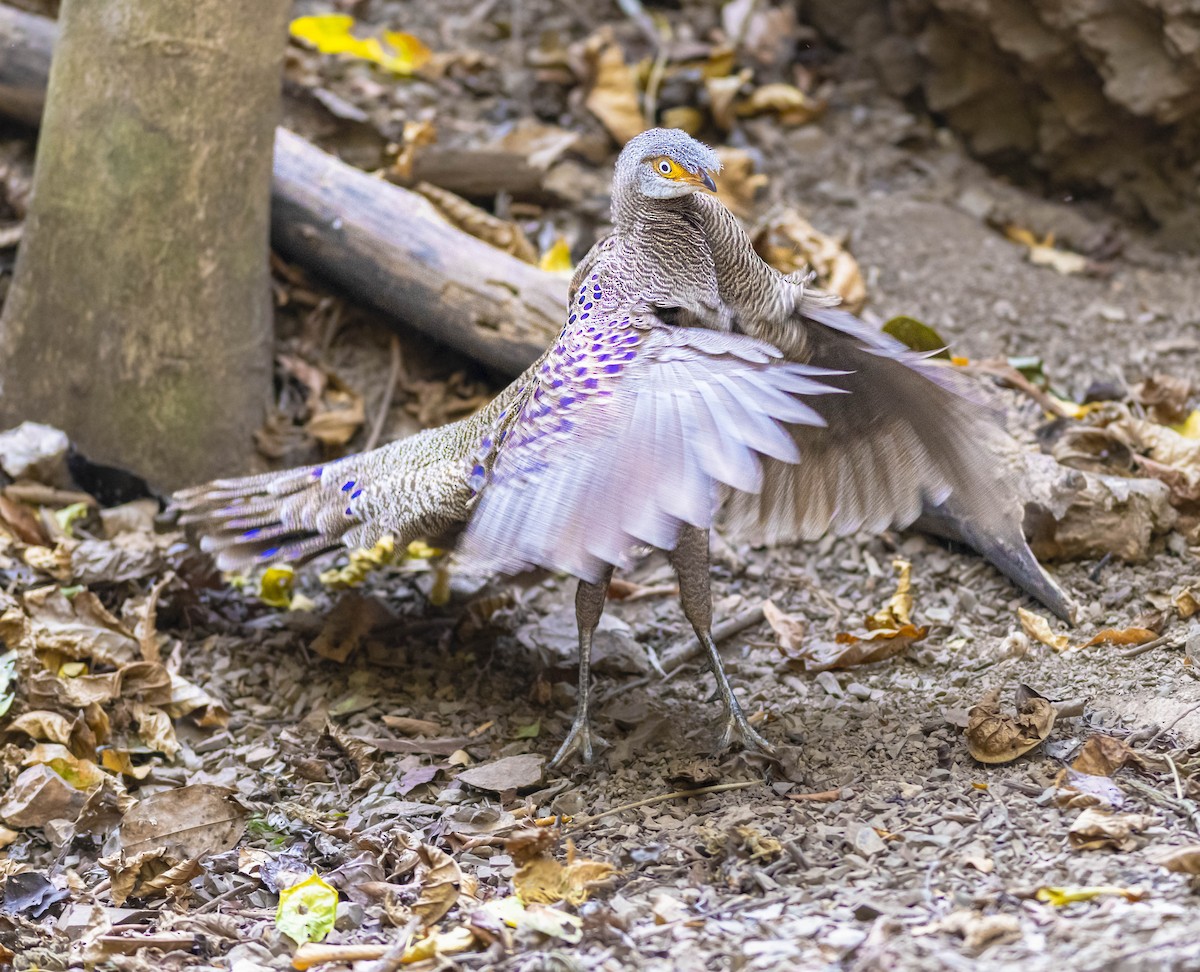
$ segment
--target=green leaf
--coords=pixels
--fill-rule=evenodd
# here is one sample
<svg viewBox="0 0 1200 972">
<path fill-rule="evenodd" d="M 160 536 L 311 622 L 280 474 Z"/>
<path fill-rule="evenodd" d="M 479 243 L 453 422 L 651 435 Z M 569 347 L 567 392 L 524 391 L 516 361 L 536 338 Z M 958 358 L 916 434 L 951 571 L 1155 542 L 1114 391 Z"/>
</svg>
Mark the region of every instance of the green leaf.
<svg viewBox="0 0 1200 972">
<path fill-rule="evenodd" d="M 90 511 L 87 503 L 77 502 L 55 511 L 54 517 L 61 530 L 68 536 L 74 537 L 73 526 L 75 522 L 86 517 Z"/>
<path fill-rule="evenodd" d="M 519 727 L 512 738 L 516 739 L 533 739 L 538 737 L 540 733 L 540 719 L 531 724 Z"/>
<path fill-rule="evenodd" d="M 891 318 L 881 329 L 914 351 L 925 353 L 933 353 L 934 357 L 950 359 L 947 343 L 935 329 L 914 318 L 902 315 Z"/>
<path fill-rule="evenodd" d="M 299 945 L 323 940 L 334 927 L 338 900 L 337 891 L 321 879 L 314 871 L 306 880 L 281 891 L 275 924 L 277 928 Z"/>
</svg>

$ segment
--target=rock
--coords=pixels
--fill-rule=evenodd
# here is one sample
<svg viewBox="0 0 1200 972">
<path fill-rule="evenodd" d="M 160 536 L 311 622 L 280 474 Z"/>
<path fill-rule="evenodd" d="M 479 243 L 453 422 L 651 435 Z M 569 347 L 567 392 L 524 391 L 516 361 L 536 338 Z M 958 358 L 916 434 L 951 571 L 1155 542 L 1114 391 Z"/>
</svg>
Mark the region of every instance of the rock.
<svg viewBox="0 0 1200 972">
<path fill-rule="evenodd" d="M 510 790 L 517 790 L 540 783 L 543 777 L 545 758 L 532 753 L 504 758 L 468 769 L 458 775 L 457 780 L 476 788 L 500 793 Z"/>
<path fill-rule="evenodd" d="M 0 434 L 0 468 L 14 479 L 27 479 L 53 486 L 66 488 L 71 486 L 71 478 L 67 469 L 66 459 L 70 444 L 67 434 L 48 425 L 27 421 L 15 428 Z"/>
</svg>

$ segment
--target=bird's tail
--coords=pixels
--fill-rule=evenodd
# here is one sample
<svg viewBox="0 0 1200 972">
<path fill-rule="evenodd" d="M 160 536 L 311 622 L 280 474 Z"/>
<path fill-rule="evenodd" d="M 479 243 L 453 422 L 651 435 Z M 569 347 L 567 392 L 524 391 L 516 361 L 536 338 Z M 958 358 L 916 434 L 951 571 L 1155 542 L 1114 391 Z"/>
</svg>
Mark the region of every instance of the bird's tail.
<svg viewBox="0 0 1200 972">
<path fill-rule="evenodd" d="M 407 542 L 420 534 L 422 525 L 438 525 L 440 508 L 461 501 L 454 488 L 466 479 L 456 468 L 462 464 L 447 456 L 432 439 L 443 430 L 432 430 L 366 453 L 358 454 L 324 464 L 247 477 L 219 480 L 179 491 L 172 497 L 172 508 L 179 512 L 179 523 L 195 528 L 202 549 L 212 553 L 220 570 L 235 570 L 275 561 L 301 562 L 341 546 L 355 547 L 372 546 L 384 533 L 396 533 L 398 541 Z"/>
</svg>

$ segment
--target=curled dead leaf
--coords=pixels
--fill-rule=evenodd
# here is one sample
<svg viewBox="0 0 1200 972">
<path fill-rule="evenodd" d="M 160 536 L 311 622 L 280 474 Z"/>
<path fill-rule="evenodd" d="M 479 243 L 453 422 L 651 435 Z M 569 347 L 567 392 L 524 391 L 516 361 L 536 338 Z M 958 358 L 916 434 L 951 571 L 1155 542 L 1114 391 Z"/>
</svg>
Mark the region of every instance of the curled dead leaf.
<svg viewBox="0 0 1200 972">
<path fill-rule="evenodd" d="M 1200 845 L 1195 843 L 1171 848 L 1155 856 L 1155 863 L 1172 872 L 1193 875 L 1200 875 Z"/>
<path fill-rule="evenodd" d="M 1183 588 L 1173 599 L 1173 603 L 1180 618 L 1186 620 L 1200 611 L 1200 595 L 1189 586 Z"/>
<path fill-rule="evenodd" d="M 1125 742 L 1117 738 L 1100 734 L 1095 734 L 1088 738 L 1072 765 L 1072 769 L 1085 774 L 1108 777 L 1124 766 L 1135 754 Z"/>
<path fill-rule="evenodd" d="M 765 187 L 769 180 L 765 174 L 755 172 L 754 158 L 744 150 L 722 146 L 716 150 L 722 166 L 718 182 L 718 198 L 730 211 L 743 216 L 749 212 L 759 194 Z"/>
<path fill-rule="evenodd" d="M 1056 717 L 1055 708 L 1049 700 L 1038 696 L 1028 698 L 1021 703 L 1015 716 L 1001 710 L 998 690 L 990 690 L 968 713 L 968 724 L 964 732 L 971 757 L 982 763 L 993 764 L 1010 762 L 1033 749 L 1048 737 Z"/>
<path fill-rule="evenodd" d="M 1022 628 L 1026 635 L 1038 642 L 1059 651 L 1066 651 L 1070 646 L 1070 639 L 1064 634 L 1055 634 L 1052 630 L 1049 622 L 1045 617 L 1022 608 L 1018 608 L 1018 615 Z"/>
<path fill-rule="evenodd" d="M 776 635 L 779 649 L 789 659 L 795 658 L 803 649 L 803 641 L 806 624 L 802 617 L 785 613 L 771 600 L 765 600 L 762 605 L 764 617 Z"/>
<path fill-rule="evenodd" d="M 604 126 L 618 144 L 623 145 L 646 128 L 640 107 L 635 72 L 625 61 L 624 54 L 608 30 L 601 30 L 584 41 L 583 53 L 592 73 L 592 80 L 584 105 Z"/>
<path fill-rule="evenodd" d="M 604 862 L 576 858 L 573 843 L 567 842 L 567 862 L 563 864 L 549 857 L 537 857 L 530 860 L 519 869 L 513 878 L 513 888 L 523 904 L 539 903 L 549 904 L 560 900 L 575 906 L 585 901 L 593 889 L 609 880 L 617 872 L 613 866 Z"/>
<path fill-rule="evenodd" d="M 1158 822 L 1156 817 L 1148 814 L 1111 812 L 1097 807 L 1090 807 L 1083 810 L 1069 828 L 1068 839 L 1071 847 L 1076 850 L 1109 849 L 1127 851 L 1137 848 L 1139 841 L 1136 835 Z"/>
<path fill-rule="evenodd" d="M 1134 646 L 1146 643 L 1155 639 L 1158 635 L 1150 629 L 1135 626 L 1121 629 L 1107 628 L 1102 630 L 1095 635 L 1081 646 L 1085 648 L 1100 644 L 1109 644 L 1123 646 Z"/>
<path fill-rule="evenodd" d="M 764 260 L 782 273 L 789 274 L 811 270 L 816 274 L 816 284 L 821 290 L 841 296 L 844 308 L 857 313 L 866 301 L 865 281 L 858 263 L 846 248 L 844 240 L 821 232 L 794 210 L 780 210 L 771 215 L 753 235 L 754 248 Z"/>
<path fill-rule="evenodd" d="M 813 121 L 822 114 L 827 106 L 824 101 L 807 95 L 794 85 L 783 83 L 769 83 L 756 88 L 749 97 L 737 104 L 736 113 L 740 116 L 747 117 L 770 113 L 776 115 L 780 123 L 787 126 L 797 126 Z"/>
</svg>

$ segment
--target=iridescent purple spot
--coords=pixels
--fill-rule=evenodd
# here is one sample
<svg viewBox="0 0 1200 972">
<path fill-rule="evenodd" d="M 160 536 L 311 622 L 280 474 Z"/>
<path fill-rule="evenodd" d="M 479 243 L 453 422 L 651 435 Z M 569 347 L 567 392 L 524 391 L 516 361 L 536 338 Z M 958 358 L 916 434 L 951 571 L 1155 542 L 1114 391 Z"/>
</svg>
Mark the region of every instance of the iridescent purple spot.
<svg viewBox="0 0 1200 972">
<path fill-rule="evenodd" d="M 598 388 L 599 382 L 597 378 L 588 378 L 583 384 L 586 389 L 594 389 Z"/>
<path fill-rule="evenodd" d="M 585 312 L 581 315 L 581 319 L 587 319 L 589 316 L 589 314 Z"/>
<path fill-rule="evenodd" d="M 601 351 L 603 347 L 603 343 L 594 343 L 591 347 L 591 352 L 595 353 Z"/>
<path fill-rule="evenodd" d="M 311 474 L 313 478 L 318 479 L 321 477 L 323 470 L 324 466 L 319 466 L 312 470 Z"/>
<path fill-rule="evenodd" d="M 577 301 L 580 304 L 584 304 L 585 296 L 582 292 Z"/>
<path fill-rule="evenodd" d="M 555 388 L 561 387 L 564 383 L 563 379 L 556 378 L 550 382 L 550 387 Z"/>
<path fill-rule="evenodd" d="M 592 278 L 590 279 L 594 281 L 598 279 L 598 273 L 594 273 L 591 277 Z"/>
<path fill-rule="evenodd" d="M 472 477 L 482 477 L 484 474 L 484 469 L 482 465 L 476 464 L 473 468 L 471 473 Z"/>
<path fill-rule="evenodd" d="M 481 444 L 481 448 L 487 450 L 491 450 L 493 443 L 490 437 L 483 437 Z"/>
<path fill-rule="evenodd" d="M 585 311 L 589 311 L 593 308 L 593 303 L 589 301 L 589 302 L 583 305 Z"/>
<path fill-rule="evenodd" d="M 572 324 L 575 323 L 576 319 L 576 314 L 572 313 L 569 318 L 569 319 L 568 323 Z"/>
<path fill-rule="evenodd" d="M 280 550 L 280 547 L 276 546 L 268 549 L 264 551 L 260 554 L 260 558 L 265 560 L 270 558 L 277 554 Z"/>
<path fill-rule="evenodd" d="M 353 489 L 355 485 L 355 480 L 349 480 L 341 487 L 341 491 L 345 492 L 349 491 Z"/>
<path fill-rule="evenodd" d="M 355 500 L 362 494 L 363 490 L 360 488 L 351 493 L 351 500 Z"/>
<path fill-rule="evenodd" d="M 623 366 L 617 362 L 606 366 L 604 370 L 608 374 L 617 374 L 621 371 Z"/>
<path fill-rule="evenodd" d="M 573 404 L 576 400 L 576 398 L 572 396 L 564 396 L 559 403 L 560 407 L 567 407 Z"/>
<path fill-rule="evenodd" d="M 636 351 L 630 351 L 625 353 L 622 357 L 624 361 L 629 361 L 633 360 L 636 356 Z"/>
<path fill-rule="evenodd" d="M 244 539 L 251 539 L 257 536 L 261 533 L 261 528 L 254 528 L 246 530 L 243 534 Z"/>
<path fill-rule="evenodd" d="M 345 510 L 345 516 L 349 517 L 353 516 L 353 512 L 352 508 L 348 506 Z"/>
<path fill-rule="evenodd" d="M 588 373 L 589 369 L 587 366 L 578 366 L 575 371 L 576 377 L 584 377 Z"/>
<path fill-rule="evenodd" d="M 498 437 L 498 443 L 503 443 L 507 436 L 507 430 L 501 430 Z"/>
<path fill-rule="evenodd" d="M 638 335 L 632 334 L 625 338 L 624 343 L 629 344 L 637 343 L 640 339 Z"/>
<path fill-rule="evenodd" d="M 605 362 L 611 359 L 611 354 L 607 353 L 604 353 L 597 356 L 597 361 L 601 362 Z"/>
</svg>

